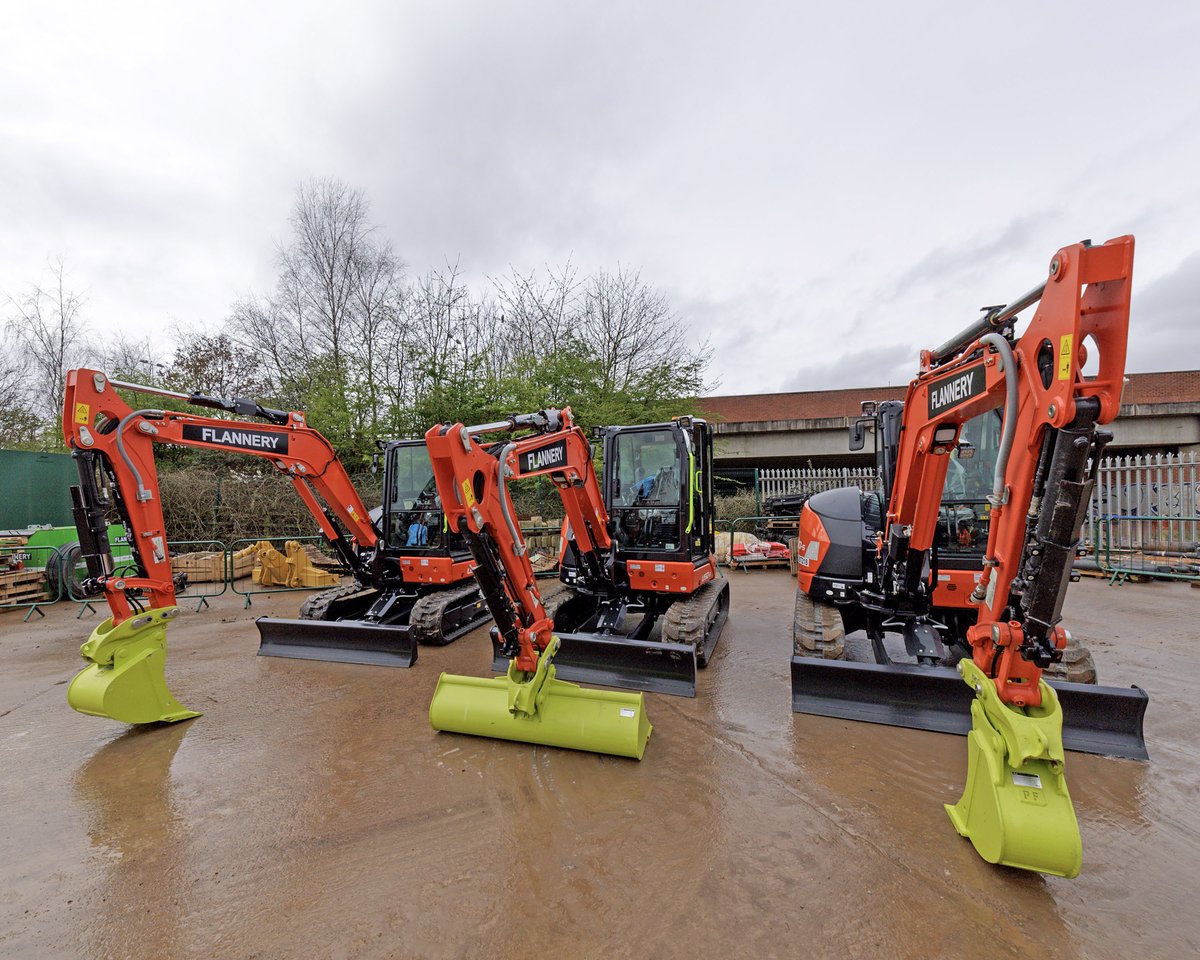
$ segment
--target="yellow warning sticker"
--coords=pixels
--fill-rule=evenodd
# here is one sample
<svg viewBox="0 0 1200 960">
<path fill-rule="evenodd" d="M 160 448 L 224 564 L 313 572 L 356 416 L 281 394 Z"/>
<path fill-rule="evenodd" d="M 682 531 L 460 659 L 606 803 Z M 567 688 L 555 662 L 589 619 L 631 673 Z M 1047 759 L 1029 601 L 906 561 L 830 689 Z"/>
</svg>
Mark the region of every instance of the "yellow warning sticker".
<svg viewBox="0 0 1200 960">
<path fill-rule="evenodd" d="M 87 425 L 90 420 L 90 405 L 85 403 L 75 403 L 74 423 L 81 425 Z"/>
<path fill-rule="evenodd" d="M 1058 380 L 1068 380 L 1071 374 L 1073 353 L 1073 334 L 1066 334 L 1061 336 L 1058 360 Z"/>
<path fill-rule="evenodd" d="M 464 502 L 468 508 L 475 506 L 476 502 L 470 479 L 462 481 L 461 485 L 464 495 Z"/>
</svg>

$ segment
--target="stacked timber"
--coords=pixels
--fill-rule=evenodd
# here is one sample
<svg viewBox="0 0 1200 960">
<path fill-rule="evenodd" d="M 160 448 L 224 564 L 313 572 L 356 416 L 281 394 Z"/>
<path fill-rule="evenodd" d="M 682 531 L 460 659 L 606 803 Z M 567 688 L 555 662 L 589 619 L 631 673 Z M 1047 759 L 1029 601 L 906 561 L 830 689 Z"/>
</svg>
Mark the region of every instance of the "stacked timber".
<svg viewBox="0 0 1200 960">
<path fill-rule="evenodd" d="M 337 571 L 342 569 L 344 565 L 340 559 L 328 555 L 320 551 L 314 543 L 304 543 L 303 548 L 309 559 L 312 565 L 322 570 L 331 571 Z"/>
<path fill-rule="evenodd" d="M 189 583 L 208 583 L 223 582 L 225 574 L 225 552 L 196 552 L 173 555 L 171 559 L 172 572 L 176 574 L 185 573 Z"/>
<path fill-rule="evenodd" d="M 227 556 L 223 550 L 210 552 L 192 552 L 173 555 L 171 561 L 173 573 L 185 573 L 189 583 L 219 583 L 225 581 Z M 257 545 L 249 545 L 238 551 L 228 555 L 234 580 L 250 576 L 255 565 Z"/>
<path fill-rule="evenodd" d="M 19 562 L 14 566 L 0 570 L 0 606 L 22 605 L 40 602 L 45 599 L 45 570 L 25 568 Z"/>
</svg>

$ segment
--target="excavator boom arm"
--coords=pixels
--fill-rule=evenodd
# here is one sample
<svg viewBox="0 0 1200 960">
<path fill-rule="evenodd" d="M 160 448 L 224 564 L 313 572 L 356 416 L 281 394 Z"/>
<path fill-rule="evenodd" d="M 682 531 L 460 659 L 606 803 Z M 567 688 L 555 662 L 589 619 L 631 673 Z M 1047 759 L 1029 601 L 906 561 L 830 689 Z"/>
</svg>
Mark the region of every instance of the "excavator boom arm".
<svg viewBox="0 0 1200 960">
<path fill-rule="evenodd" d="M 117 625 L 131 615 L 130 592 L 141 589 L 150 595 L 151 607 L 172 606 L 175 596 L 153 449 L 159 443 L 245 454 L 268 460 L 278 470 L 286 474 L 322 529 L 346 562 L 355 568 L 363 563 L 357 551 L 373 548 L 378 538 L 366 509 L 330 443 L 318 432 L 306 426 L 304 413 L 275 411 L 248 400 L 225 400 L 197 394 L 183 394 L 111 381 L 103 372 L 78 368 L 67 373 L 63 413 L 63 436 L 80 466 L 81 486 L 73 493 L 76 519 L 90 576 L 103 586 Z M 142 392 L 163 394 L 201 405 L 264 418 L 268 424 L 207 417 L 161 409 L 133 409 L 117 394 L 117 385 Z M 138 577 L 115 577 L 102 518 L 109 506 L 102 491 L 107 484 L 114 490 L 138 568 Z M 338 524 L 351 535 L 349 544 Z"/>
</svg>

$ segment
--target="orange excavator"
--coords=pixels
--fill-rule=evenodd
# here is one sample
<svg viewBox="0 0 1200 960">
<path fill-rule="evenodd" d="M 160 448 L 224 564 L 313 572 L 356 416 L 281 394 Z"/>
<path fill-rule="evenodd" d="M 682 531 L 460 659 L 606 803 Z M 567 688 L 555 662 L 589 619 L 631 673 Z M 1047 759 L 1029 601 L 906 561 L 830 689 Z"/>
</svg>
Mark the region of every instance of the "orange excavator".
<svg viewBox="0 0 1200 960">
<path fill-rule="evenodd" d="M 806 502 L 799 523 L 799 560 L 792 677 L 794 711 L 969 735 L 967 785 L 960 803 L 946 807 L 954 826 L 990 862 L 1071 877 L 1081 869 L 1081 842 L 1064 775 L 1064 746 L 1109 755 L 1146 758 L 1142 721 L 1148 699 L 1143 691 L 1045 679 L 1042 673 L 1062 659 L 1072 639 L 1062 622 L 1062 609 L 1100 457 L 1112 435 L 1100 428 L 1118 414 L 1124 376 L 1134 242 L 1128 235 L 1097 246 L 1084 242 L 1062 248 L 1051 258 L 1047 281 L 1007 305 L 998 306 L 937 349 L 924 351 L 903 403 L 865 412 L 876 428 L 877 457 L 884 494 L 849 487 L 816 494 Z M 845 633 L 865 630 L 877 663 L 846 661 Z M 883 639 L 899 633 L 911 663 L 894 663 Z M 975 505 L 969 473 L 987 473 L 983 502 Z M 1039 305 L 1023 334 L 1016 333 L 1017 314 Z M 866 423 L 852 425 L 851 447 L 862 449 Z M 1084 375 L 1090 352 L 1096 373 Z"/>
<path fill-rule="evenodd" d="M 153 448 L 160 443 L 250 455 L 265 460 L 288 477 L 355 582 L 306 601 L 310 619 L 260 618 L 261 654 L 407 667 L 416 661 L 417 642 L 445 643 L 479 624 L 488 615 L 471 577 L 471 559 L 461 539 L 443 536 L 443 521 L 423 441 L 400 441 L 386 446 L 384 511 L 377 527 L 329 441 L 306 423 L 304 412 L 273 410 L 253 401 L 183 393 L 117 381 L 96 370 L 76 369 L 67 374 L 63 418 L 64 436 L 79 469 L 80 485 L 72 488 L 73 510 L 87 576 L 85 592 L 103 592 L 113 615 L 97 628 L 81 650 L 89 666 L 72 681 L 67 698 L 78 711 L 134 723 L 183 720 L 198 714 L 182 707 L 168 691 L 164 677 L 166 624 L 175 617 L 178 581 L 171 568 Z M 131 409 L 117 389 L 167 397 L 261 421 L 232 420 L 161 409 Z M 114 515 L 127 529 L 133 556 L 131 569 L 116 569 L 106 530 Z"/>
<path fill-rule="evenodd" d="M 707 661 L 728 614 L 728 584 L 718 572 L 712 555 L 711 438 L 706 422 L 688 417 L 662 424 L 600 430 L 605 439 L 604 491 L 596 474 L 589 441 L 566 407 L 477 426 L 443 424 L 427 431 L 426 442 L 449 526 L 467 538 L 475 561 L 475 575 L 495 623 L 492 641 L 508 667 L 506 676 L 493 678 L 442 676 L 429 713 L 436 729 L 641 758 L 651 728 L 645 716 L 642 689 L 694 696 L 697 660 Z M 564 577 L 575 593 L 552 613 L 546 607 L 532 569 L 508 486 L 510 481 L 545 475 L 562 497 L 569 532 L 564 553 Z M 560 665 L 564 676 L 637 689 L 636 694 L 588 689 L 558 678 Z M 510 435 L 500 442 L 479 439 L 498 432 Z M 651 635 L 658 623 L 660 640 Z"/>
</svg>

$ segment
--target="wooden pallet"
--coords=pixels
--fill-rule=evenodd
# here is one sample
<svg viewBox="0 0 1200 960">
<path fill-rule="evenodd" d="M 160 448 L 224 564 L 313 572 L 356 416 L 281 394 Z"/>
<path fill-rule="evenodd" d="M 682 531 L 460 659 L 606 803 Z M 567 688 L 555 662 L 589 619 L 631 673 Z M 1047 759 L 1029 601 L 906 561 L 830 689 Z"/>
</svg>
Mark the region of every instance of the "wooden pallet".
<svg viewBox="0 0 1200 960">
<path fill-rule="evenodd" d="M 190 583 L 219 583 L 224 581 L 226 576 L 227 556 L 223 550 L 211 552 L 195 552 L 172 555 L 171 560 L 173 574 L 185 573 Z M 254 559 L 252 554 L 246 550 L 233 555 L 235 578 L 249 575 L 252 570 Z"/>
<path fill-rule="evenodd" d="M 38 569 L 21 569 L 0 574 L 0 605 L 11 605 L 36 602 L 45 598 L 45 571 Z"/>
</svg>

